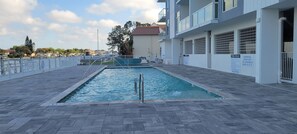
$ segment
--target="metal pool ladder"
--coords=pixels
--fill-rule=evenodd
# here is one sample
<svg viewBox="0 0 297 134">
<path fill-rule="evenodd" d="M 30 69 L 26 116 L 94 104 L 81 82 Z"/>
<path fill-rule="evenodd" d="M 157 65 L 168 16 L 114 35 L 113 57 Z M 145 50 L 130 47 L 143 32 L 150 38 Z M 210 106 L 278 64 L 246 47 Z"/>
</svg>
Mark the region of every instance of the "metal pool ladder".
<svg viewBox="0 0 297 134">
<path fill-rule="evenodd" d="M 138 81 L 139 79 L 139 92 L 138 90 L 139 94 L 139 102 L 140 100 L 143 104 L 144 102 L 144 75 L 142 74 L 140 74 L 139 77 Z M 134 82 L 134 89 L 136 95 L 137 93 L 137 79 L 135 79 Z"/>
</svg>

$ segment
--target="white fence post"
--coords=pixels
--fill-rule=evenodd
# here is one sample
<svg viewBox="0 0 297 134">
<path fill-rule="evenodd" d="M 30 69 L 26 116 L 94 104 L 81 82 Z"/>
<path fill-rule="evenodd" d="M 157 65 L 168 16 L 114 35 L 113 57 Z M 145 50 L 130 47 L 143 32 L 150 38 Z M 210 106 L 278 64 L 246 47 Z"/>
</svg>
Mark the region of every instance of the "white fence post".
<svg viewBox="0 0 297 134">
<path fill-rule="evenodd" d="M 34 74 L 45 72 L 56 69 L 60 69 L 62 68 L 76 66 L 80 61 L 80 57 L 59 57 L 44 59 L 40 58 L 36 59 L 26 59 L 22 58 L 16 59 L 7 59 L 7 60 L 2 57 L 0 57 L 0 77 L 1 75 L 0 81 L 5 80 L 13 79 L 14 78 L 19 78 L 24 76 L 28 76 Z M 47 65 L 47 61 L 48 63 L 50 65 Z M 49 67 L 49 69 L 46 68 Z M 3 75 L 3 80 L 2 78 Z"/>
<path fill-rule="evenodd" d="M 18 73 L 17 72 L 17 69 L 16 60 L 14 60 L 14 66 L 13 64 L 14 68 L 14 74 Z"/>
<path fill-rule="evenodd" d="M 0 65 L 1 71 L 0 69 L 2 77 L 4 75 L 5 75 L 4 62 L 3 57 L 0 57 L 0 61 L 1 67 Z"/>
<path fill-rule="evenodd" d="M 56 60 L 57 58 L 55 56 L 55 69 L 57 69 L 57 64 Z"/>
<path fill-rule="evenodd" d="M 22 58 L 19 59 L 20 69 L 20 73 L 24 72 L 23 71 L 23 65 Z"/>
<path fill-rule="evenodd" d="M 49 64 L 49 70 L 51 70 L 51 60 L 52 59 L 48 58 Z"/>
<path fill-rule="evenodd" d="M 38 67 L 39 65 L 39 70 L 41 70 L 41 57 L 39 57 L 39 64 Z"/>
<path fill-rule="evenodd" d="M 7 67 L 9 77 L 11 74 L 11 72 L 10 61 L 6 61 L 8 62 Z"/>
</svg>

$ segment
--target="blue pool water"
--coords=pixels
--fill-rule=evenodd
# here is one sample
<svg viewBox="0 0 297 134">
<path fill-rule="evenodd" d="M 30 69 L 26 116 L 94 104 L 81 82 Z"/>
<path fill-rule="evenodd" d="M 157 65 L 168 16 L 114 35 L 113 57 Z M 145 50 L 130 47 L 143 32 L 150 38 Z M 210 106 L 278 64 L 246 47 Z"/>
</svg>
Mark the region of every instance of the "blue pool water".
<svg viewBox="0 0 297 134">
<path fill-rule="evenodd" d="M 59 102 L 65 103 L 98 102 L 123 101 L 129 101 L 138 100 L 138 94 L 135 95 L 134 88 L 134 80 L 139 77 L 140 72 L 144 74 L 145 90 L 145 100 L 171 100 L 194 99 L 205 99 L 220 98 L 220 96 L 209 92 L 199 87 L 193 85 L 178 78 L 174 77 L 156 69 L 152 68 L 134 68 L 130 69 L 106 69 L 96 76 L 94 78 L 78 89 L 77 89 Z"/>
</svg>

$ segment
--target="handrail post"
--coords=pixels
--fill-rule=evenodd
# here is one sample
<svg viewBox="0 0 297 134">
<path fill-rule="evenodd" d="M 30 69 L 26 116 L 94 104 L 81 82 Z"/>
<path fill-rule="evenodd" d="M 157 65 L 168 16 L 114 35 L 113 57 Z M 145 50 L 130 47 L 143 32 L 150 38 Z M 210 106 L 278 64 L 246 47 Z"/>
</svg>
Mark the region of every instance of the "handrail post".
<svg viewBox="0 0 297 134">
<path fill-rule="evenodd" d="M 134 79 L 134 93 L 136 96 L 137 92 L 137 79 L 138 78 Z"/>
<path fill-rule="evenodd" d="M 0 56 L 0 62 L 1 68 L 0 72 L 1 70 L 1 75 L 5 75 L 4 62 L 4 60 L 2 56 Z"/>
<path fill-rule="evenodd" d="M 141 100 L 141 77 L 142 77 L 140 73 L 139 78 L 139 100 Z"/>
<path fill-rule="evenodd" d="M 144 103 L 144 77 L 142 73 L 142 103 Z"/>
</svg>

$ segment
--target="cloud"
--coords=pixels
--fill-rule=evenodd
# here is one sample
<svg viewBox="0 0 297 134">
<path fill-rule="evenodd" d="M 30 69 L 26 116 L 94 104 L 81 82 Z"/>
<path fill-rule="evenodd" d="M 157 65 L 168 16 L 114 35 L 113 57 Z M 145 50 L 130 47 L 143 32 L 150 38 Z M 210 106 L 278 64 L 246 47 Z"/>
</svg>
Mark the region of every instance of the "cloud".
<svg viewBox="0 0 297 134">
<path fill-rule="evenodd" d="M 132 13 L 133 15 L 137 13 L 139 15 L 138 17 L 132 16 L 132 14 L 130 18 L 140 19 L 136 21 L 149 22 L 156 22 L 157 20 L 157 16 L 159 11 L 161 10 L 157 4 L 154 0 L 131 0 L 123 2 L 122 0 L 103 0 L 101 3 L 97 4 L 93 4 L 89 7 L 87 9 L 88 12 L 93 14 L 100 15 L 113 14 L 118 13 L 124 11 L 131 11 L 132 9 Z"/>
<path fill-rule="evenodd" d="M 0 28 L 0 35 L 7 35 L 8 33 L 7 29 L 5 28 Z"/>
<path fill-rule="evenodd" d="M 65 23 L 77 23 L 81 22 L 81 18 L 79 17 L 74 13 L 68 10 L 53 10 L 48 14 L 49 18 L 50 18 L 55 21 Z"/>
<path fill-rule="evenodd" d="M 63 25 L 56 23 L 51 23 L 48 25 L 48 29 L 56 32 L 64 32 L 66 30 L 66 26 L 64 25 Z"/>
<path fill-rule="evenodd" d="M 99 15 L 103 15 L 109 13 L 114 13 L 116 12 L 114 8 L 107 3 L 103 3 L 99 4 L 93 4 L 86 10 L 90 13 L 91 13 Z"/>
<path fill-rule="evenodd" d="M 136 20 L 142 22 L 150 22 L 148 23 L 156 22 L 158 19 L 158 14 L 160 11 L 160 9 L 148 9 L 150 10 L 145 10 L 139 13 L 135 12 L 129 17 L 133 20 Z"/>
<path fill-rule="evenodd" d="M 25 24 L 37 26 L 43 26 L 47 24 L 44 22 L 39 18 L 36 18 L 28 17 L 24 19 L 23 23 Z"/>
<path fill-rule="evenodd" d="M 26 19 L 29 18 L 30 18 L 30 14 L 33 9 L 38 5 L 37 0 L 0 0 L 0 25 L 4 26 L 12 22 L 21 22 Z"/>
<path fill-rule="evenodd" d="M 87 22 L 87 25 L 94 27 L 103 28 L 101 27 L 106 28 L 111 28 L 115 26 L 121 24 L 116 21 L 109 19 L 102 19 L 98 21 L 92 20 Z"/>
</svg>

